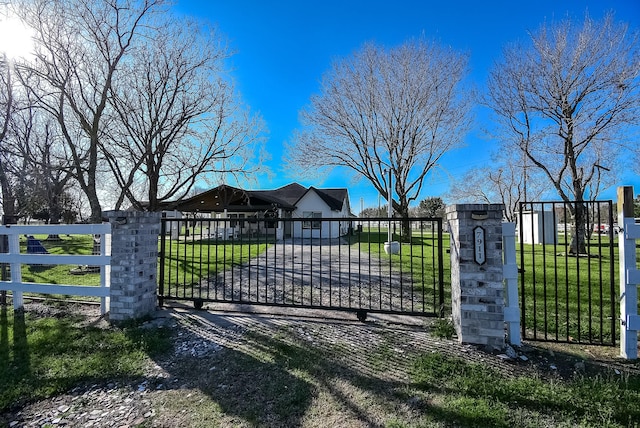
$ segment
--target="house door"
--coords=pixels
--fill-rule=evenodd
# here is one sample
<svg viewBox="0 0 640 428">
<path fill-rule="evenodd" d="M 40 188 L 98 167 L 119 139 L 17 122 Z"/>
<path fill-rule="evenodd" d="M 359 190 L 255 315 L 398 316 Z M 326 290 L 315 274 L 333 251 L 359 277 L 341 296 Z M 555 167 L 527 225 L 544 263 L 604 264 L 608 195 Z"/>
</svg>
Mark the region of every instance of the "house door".
<svg viewBox="0 0 640 428">
<path fill-rule="evenodd" d="M 288 221 L 287 221 L 285 222 L 284 223 L 284 238 L 291 238 L 292 234 L 292 222 Z M 289 212 L 285 212 L 284 214 L 284 218 L 291 218 L 292 214 Z"/>
</svg>

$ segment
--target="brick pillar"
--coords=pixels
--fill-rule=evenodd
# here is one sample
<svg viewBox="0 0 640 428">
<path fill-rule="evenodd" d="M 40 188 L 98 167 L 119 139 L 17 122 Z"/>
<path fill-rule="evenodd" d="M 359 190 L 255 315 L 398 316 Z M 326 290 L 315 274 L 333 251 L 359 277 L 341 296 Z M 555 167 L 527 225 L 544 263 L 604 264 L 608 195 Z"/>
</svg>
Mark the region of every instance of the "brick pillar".
<svg viewBox="0 0 640 428">
<path fill-rule="evenodd" d="M 459 341 L 463 343 L 483 344 L 495 348 L 503 348 L 505 344 L 503 274 L 502 239 L 502 224 L 503 204 L 460 204 L 447 207 L 446 214 L 450 229 L 452 308 L 452 317 Z"/>
<path fill-rule="evenodd" d="M 160 231 L 160 224 L 161 214 L 156 212 L 114 211 L 107 211 L 102 214 L 108 219 L 112 226 L 111 251 L 110 322 L 116 322 L 141 318 L 152 314 L 156 308 L 156 300 L 158 253 L 158 238 Z"/>
</svg>

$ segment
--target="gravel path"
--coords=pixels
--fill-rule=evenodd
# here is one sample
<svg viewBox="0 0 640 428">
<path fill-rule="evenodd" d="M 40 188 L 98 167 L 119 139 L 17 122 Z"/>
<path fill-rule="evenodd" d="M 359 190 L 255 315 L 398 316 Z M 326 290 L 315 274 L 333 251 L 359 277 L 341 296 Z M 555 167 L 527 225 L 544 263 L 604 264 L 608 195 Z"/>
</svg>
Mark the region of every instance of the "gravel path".
<svg viewBox="0 0 640 428">
<path fill-rule="evenodd" d="M 285 305 L 357 309 L 402 312 L 438 312 L 432 288 L 436 283 L 425 285 L 424 292 L 420 282 L 424 272 L 411 272 L 407 265 L 401 268 L 370 253 L 361 251 L 349 245 L 345 239 L 287 240 L 273 245 L 264 253 L 250 261 L 202 282 L 195 294 L 208 299 L 242 302 L 267 303 Z M 404 255 L 406 261 L 410 255 Z"/>
<path fill-rule="evenodd" d="M 112 382 L 79 386 L 66 393 L 49 399 L 27 404 L 0 416 L 0 426 L 16 427 L 164 427 L 185 426 L 184 412 L 192 411 L 187 407 L 180 412 L 165 409 L 164 404 L 176 399 L 176 393 L 188 400 L 193 394 L 197 405 L 198 387 L 203 377 L 215 379 L 215 367 L 211 366 L 212 358 L 243 354 L 250 354 L 256 350 L 256 343 L 251 337 L 281 338 L 284 333 L 294 341 L 322 351 L 343 356 L 345 365 L 360 374 L 404 383 L 414 357 L 419 354 L 437 352 L 491 365 L 506 376 L 528 373 L 572 373 L 578 367 L 575 359 L 564 359 L 550 351 L 542 351 L 526 346 L 510 355 L 484 351 L 478 347 L 436 338 L 429 333 L 430 319 L 400 316 L 372 315 L 366 323 L 361 323 L 341 312 L 290 309 L 281 313 L 261 313 L 223 312 L 219 310 L 197 311 L 175 308 L 159 310 L 156 318 L 144 324 L 144 328 L 171 328 L 175 333 L 174 349 L 170 354 L 155 361 L 149 360 L 143 377 L 126 382 Z M 368 351 L 382 344 L 389 347 L 384 362 L 367 358 Z M 87 324 L 106 323 L 99 316 L 98 309 L 94 307 L 87 312 Z M 233 420 L 224 426 L 234 426 Z M 185 366 L 199 369 L 185 370 Z M 606 369 L 613 373 L 615 367 Z"/>
<path fill-rule="evenodd" d="M 253 314 L 175 309 L 158 310 L 158 317 L 143 326 L 147 328 L 170 328 L 175 330 L 174 352 L 159 361 L 149 361 L 144 377 L 127 382 L 115 382 L 78 386 L 65 394 L 23 406 L 0 416 L 0 426 L 4 423 L 9 427 L 131 427 L 142 426 L 161 427 L 178 426 L 180 419 L 167 419 L 162 406 L 166 395 L 176 391 L 190 392 L 202 374 L 197 372 L 186 375 L 178 368 L 190 361 L 209 358 L 213 355 L 231 349 L 247 351 L 252 345 L 245 337 L 246 332 L 274 337 L 285 329 L 310 346 L 333 348 L 337 346 L 364 355 L 366 349 L 379 343 L 387 332 L 385 328 L 393 326 L 393 336 L 398 345 L 394 350 L 393 361 L 388 376 L 403 376 L 411 354 L 419 349 L 442 347 L 441 342 L 431 337 L 424 328 L 425 319 L 404 317 L 374 316 L 366 323 L 360 323 L 347 314 L 312 310 L 290 310 L 282 315 L 261 313 Z M 87 323 L 94 323 L 100 316 L 95 307 L 90 314 Z"/>
</svg>

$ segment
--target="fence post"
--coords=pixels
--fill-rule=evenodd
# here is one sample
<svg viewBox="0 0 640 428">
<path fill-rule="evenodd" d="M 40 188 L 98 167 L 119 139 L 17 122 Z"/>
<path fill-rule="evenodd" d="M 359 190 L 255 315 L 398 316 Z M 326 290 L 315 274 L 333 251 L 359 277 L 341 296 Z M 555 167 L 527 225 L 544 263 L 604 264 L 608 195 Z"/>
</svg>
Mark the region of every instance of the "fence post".
<svg viewBox="0 0 640 428">
<path fill-rule="evenodd" d="M 635 224 L 633 205 L 633 186 L 623 186 L 618 188 L 618 224 L 621 229 L 618 235 L 620 284 L 620 345 L 621 357 L 628 359 L 637 359 L 638 333 L 640 329 L 640 318 L 637 312 L 638 293 L 637 288 L 640 283 L 640 272 L 636 267 L 636 239 L 640 239 L 640 225 Z"/>
<path fill-rule="evenodd" d="M 110 311 L 109 318 L 111 322 L 116 322 L 140 318 L 150 315 L 155 311 L 157 296 L 158 235 L 160 231 L 161 213 L 155 212 L 115 211 L 108 211 L 103 213 L 109 220 L 112 226 L 111 237 L 111 266 Z"/>
<path fill-rule="evenodd" d="M 16 283 L 22 283 L 21 264 L 18 262 L 14 262 L 10 264 L 10 270 L 11 282 Z M 20 254 L 19 241 L 19 237 L 16 233 L 8 236 L 8 245 L 10 254 Z M 23 292 L 14 290 L 13 293 L 13 298 L 14 310 L 18 310 L 23 308 L 24 306 Z"/>
<path fill-rule="evenodd" d="M 506 296 L 505 297 L 504 320 L 507 325 L 507 336 L 510 344 L 517 346 L 521 346 L 520 321 L 521 319 L 518 298 L 518 270 L 516 260 L 516 223 L 502 223 L 504 260 L 503 273 Z"/>
<path fill-rule="evenodd" d="M 100 287 L 110 287 L 111 283 L 111 264 L 107 265 L 100 265 Z M 100 244 L 100 254 L 110 256 L 111 254 L 111 233 L 106 233 L 101 235 Z M 104 315 L 109 311 L 110 303 L 110 297 L 100 297 L 101 307 L 101 314 Z"/>
<path fill-rule="evenodd" d="M 459 342 L 481 344 L 500 349 L 504 347 L 504 315 L 502 218 L 503 204 L 459 204 L 447 206 L 447 220 L 449 225 L 451 240 L 451 268 L 452 316 Z"/>
</svg>

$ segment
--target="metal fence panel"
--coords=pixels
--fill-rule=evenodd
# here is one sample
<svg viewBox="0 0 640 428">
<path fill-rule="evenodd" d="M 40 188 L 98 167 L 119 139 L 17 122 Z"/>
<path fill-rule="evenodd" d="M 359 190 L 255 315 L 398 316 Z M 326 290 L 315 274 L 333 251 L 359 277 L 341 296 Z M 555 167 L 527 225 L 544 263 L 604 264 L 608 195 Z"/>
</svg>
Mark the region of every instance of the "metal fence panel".
<svg viewBox="0 0 640 428">
<path fill-rule="evenodd" d="M 441 219 L 413 218 L 403 225 L 401 219 L 373 218 L 366 219 L 346 218 L 289 218 L 245 219 L 231 218 L 217 219 L 193 218 L 189 219 L 163 219 L 161 246 L 159 297 L 161 305 L 165 300 L 192 300 L 198 305 L 208 301 L 262 305 L 350 310 L 365 316 L 367 312 L 397 313 L 439 317 L 444 312 L 443 235 Z M 389 230 L 402 247 L 399 254 L 387 255 L 383 245 L 388 239 Z"/>
<path fill-rule="evenodd" d="M 595 201 L 563 202 L 526 202 L 520 204 L 518 230 L 520 256 L 522 334 L 524 339 L 614 345 L 616 340 L 617 301 L 615 293 L 615 249 L 617 236 L 617 226 L 614 222 L 612 201 Z"/>
</svg>

